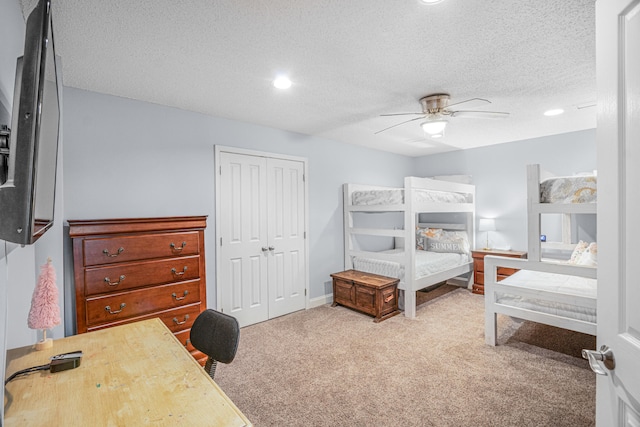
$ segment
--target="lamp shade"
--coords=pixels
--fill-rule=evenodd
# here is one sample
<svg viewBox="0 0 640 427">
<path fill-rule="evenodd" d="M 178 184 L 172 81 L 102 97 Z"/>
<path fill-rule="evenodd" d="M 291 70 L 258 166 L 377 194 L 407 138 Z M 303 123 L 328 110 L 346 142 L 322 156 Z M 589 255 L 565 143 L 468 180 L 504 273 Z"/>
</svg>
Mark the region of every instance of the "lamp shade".
<svg viewBox="0 0 640 427">
<path fill-rule="evenodd" d="M 430 135 L 442 134 L 448 122 L 447 120 L 441 119 L 434 120 L 430 120 L 422 123 L 421 126 L 424 132 Z"/>
<path fill-rule="evenodd" d="M 478 229 L 478 231 L 495 231 L 496 229 L 495 223 L 495 219 L 489 218 L 484 218 L 479 220 Z"/>
</svg>

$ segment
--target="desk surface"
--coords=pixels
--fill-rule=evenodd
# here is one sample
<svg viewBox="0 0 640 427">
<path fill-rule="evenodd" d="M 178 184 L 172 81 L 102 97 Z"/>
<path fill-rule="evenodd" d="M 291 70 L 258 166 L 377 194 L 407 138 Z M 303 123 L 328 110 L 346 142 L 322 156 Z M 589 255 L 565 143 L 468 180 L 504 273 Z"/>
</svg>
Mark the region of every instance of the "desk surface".
<svg viewBox="0 0 640 427">
<path fill-rule="evenodd" d="M 5 426 L 45 426 L 59 425 L 110 426 L 177 425 L 200 426 L 210 425 L 231 426 L 245 426 L 252 425 L 159 319 L 152 319 L 55 340 L 52 349 L 36 351 L 33 346 L 10 350 L 7 354 L 7 377 L 19 370 L 48 363 L 52 355 L 80 350 L 84 353 L 80 367 L 54 374 L 46 370 L 15 378 L 5 388 Z"/>
</svg>

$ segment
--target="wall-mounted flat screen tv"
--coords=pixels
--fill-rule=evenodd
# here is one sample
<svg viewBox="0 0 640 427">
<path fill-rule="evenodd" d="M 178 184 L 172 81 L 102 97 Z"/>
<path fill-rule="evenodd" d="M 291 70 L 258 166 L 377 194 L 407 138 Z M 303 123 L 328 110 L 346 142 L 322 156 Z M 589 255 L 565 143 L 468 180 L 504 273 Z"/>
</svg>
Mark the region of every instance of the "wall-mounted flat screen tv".
<svg viewBox="0 0 640 427">
<path fill-rule="evenodd" d="M 50 0 L 40 0 L 27 19 L 24 53 L 17 63 L 12 116 L 8 141 L 0 151 L 2 157 L 0 177 L 4 182 L 0 182 L 0 239 L 24 245 L 32 244 L 53 225 L 60 113 L 61 109 L 60 101 L 62 88 L 60 68 L 55 53 Z"/>
</svg>

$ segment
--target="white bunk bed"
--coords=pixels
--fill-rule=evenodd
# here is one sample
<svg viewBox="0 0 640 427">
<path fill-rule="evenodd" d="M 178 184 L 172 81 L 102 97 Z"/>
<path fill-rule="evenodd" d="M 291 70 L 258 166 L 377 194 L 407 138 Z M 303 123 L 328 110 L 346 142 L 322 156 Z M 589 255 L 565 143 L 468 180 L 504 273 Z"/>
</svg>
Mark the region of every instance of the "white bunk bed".
<svg viewBox="0 0 640 427">
<path fill-rule="evenodd" d="M 354 269 L 401 279 L 397 288 L 405 295 L 402 307 L 407 318 L 416 317 L 416 291 L 471 272 L 473 268 L 470 252 L 464 254 L 432 252 L 416 249 L 416 227 L 426 227 L 465 232 L 470 247 L 474 246 L 475 187 L 472 185 L 426 178 L 406 177 L 402 188 L 396 188 L 354 184 L 344 184 L 344 241 L 345 269 Z M 364 212 L 372 213 L 399 212 L 403 214 L 403 224 L 400 229 L 371 227 L 362 228 L 354 225 L 354 214 Z M 354 240 L 357 235 L 393 237 L 396 243 L 395 249 L 384 251 L 367 251 L 355 247 Z M 464 213 L 464 223 L 448 224 L 449 223 L 425 224 L 419 222 L 420 213 Z M 470 273 L 468 283 L 472 279 Z"/>
<path fill-rule="evenodd" d="M 543 260 L 540 239 L 540 215 L 555 213 L 563 214 L 563 229 L 569 226 L 571 214 L 596 214 L 596 176 L 557 177 L 554 185 L 549 179 L 541 181 L 539 165 L 527 165 L 528 249 L 528 260 L 485 256 L 485 342 L 494 347 L 497 343 L 497 313 L 592 335 L 596 335 L 596 281 L 597 271 L 596 267 Z M 570 232 L 563 231 L 563 241 L 548 244 L 552 249 L 573 249 Z M 521 270 L 506 279 L 497 282 L 497 267 L 505 267 Z M 550 196 L 548 189 L 556 188 L 556 192 Z M 566 194 L 559 196 L 558 191 Z"/>
</svg>

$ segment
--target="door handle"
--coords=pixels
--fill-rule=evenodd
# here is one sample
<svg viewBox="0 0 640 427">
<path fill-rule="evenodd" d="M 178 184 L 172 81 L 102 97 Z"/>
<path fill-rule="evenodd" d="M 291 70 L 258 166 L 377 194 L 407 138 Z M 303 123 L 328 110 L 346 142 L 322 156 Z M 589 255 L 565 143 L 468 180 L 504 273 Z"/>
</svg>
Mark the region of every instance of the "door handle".
<svg viewBox="0 0 640 427">
<path fill-rule="evenodd" d="M 269 246 L 268 249 L 269 251 L 273 251 L 276 249 L 272 246 Z"/>
<path fill-rule="evenodd" d="M 608 375 L 599 362 L 602 362 L 607 369 L 611 370 L 615 369 L 615 359 L 612 350 L 605 345 L 601 345 L 600 351 L 582 349 L 582 357 L 588 360 L 591 368 L 596 374 L 601 375 Z"/>
<path fill-rule="evenodd" d="M 262 252 L 267 252 L 269 249 L 267 247 L 263 247 L 261 248 Z"/>
</svg>

